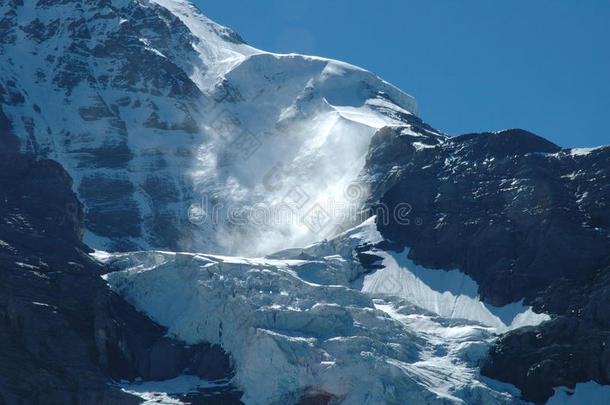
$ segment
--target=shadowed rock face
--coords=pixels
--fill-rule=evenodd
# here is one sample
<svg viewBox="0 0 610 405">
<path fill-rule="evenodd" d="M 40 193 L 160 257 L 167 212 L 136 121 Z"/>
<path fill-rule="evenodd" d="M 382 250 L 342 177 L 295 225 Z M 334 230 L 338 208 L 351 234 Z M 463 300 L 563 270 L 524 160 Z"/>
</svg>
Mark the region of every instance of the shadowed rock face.
<svg viewBox="0 0 610 405">
<path fill-rule="evenodd" d="M 482 373 L 496 379 L 513 383 L 521 389 L 524 397 L 536 403 L 544 403 L 553 393 L 552 387 L 567 386 L 573 388 L 575 383 L 593 380 L 601 384 L 610 384 L 610 266 L 598 271 L 589 279 L 579 284 L 564 280 L 552 284 L 540 300 L 548 303 L 549 311 L 555 315 L 553 319 L 538 326 L 519 329 L 500 337 L 490 352 L 489 358 L 482 368 Z"/>
<path fill-rule="evenodd" d="M 610 221 L 609 199 L 610 191 L 610 148 L 601 148 L 586 155 L 574 155 L 526 131 L 512 130 L 494 134 L 465 135 L 452 138 L 443 143 L 424 137 L 402 136 L 398 128 L 381 129 L 373 140 L 366 167 L 370 173 L 387 173 L 382 179 L 372 185 L 374 191 L 371 206 L 378 202 L 386 204 L 391 214 L 400 203 L 408 203 L 411 208 L 409 215 L 412 223 L 401 225 L 392 218 L 378 221 L 379 229 L 388 239 L 411 247 L 411 257 L 429 267 L 450 269 L 460 268 L 479 282 L 481 296 L 492 304 L 499 306 L 525 298 L 527 302 L 538 305 L 537 309 L 546 310 L 544 304 L 535 300 L 554 280 L 564 277 L 576 281 L 586 279 L 595 271 L 610 263 L 610 250 L 608 228 Z"/>
<path fill-rule="evenodd" d="M 97 404 L 135 404 L 142 401 L 108 384 L 112 380 L 132 380 L 138 377 L 148 380 L 165 380 L 186 373 L 209 379 L 227 378 L 232 374 L 229 358 L 220 348 L 203 343 L 191 346 L 165 337 L 166 330 L 136 311 L 120 297 L 110 291 L 99 275 L 106 270 L 86 254 L 89 250 L 80 240 L 84 229 L 82 207 L 71 189 L 71 179 L 58 163 L 48 160 L 35 161 L 14 151 L 19 142 L 10 134 L 10 124 L 0 116 L 0 301 L 0 403 Z M 194 399 L 205 398 L 210 403 L 238 403 L 239 394 L 228 388 L 224 394 L 191 395 Z"/>
<path fill-rule="evenodd" d="M 521 388 L 526 399 L 542 402 L 552 395 L 552 387 L 593 379 L 602 384 L 610 384 L 610 326 L 609 320 L 610 280 L 610 147 L 578 152 L 561 148 L 527 131 L 515 130 L 458 136 L 443 142 L 412 126 L 410 134 L 397 127 L 379 130 L 371 142 L 364 178 L 370 180 L 373 193 L 368 206 L 377 215 L 378 229 L 396 248 L 411 247 L 409 258 L 429 268 L 450 269 L 459 268 L 478 282 L 480 295 L 489 303 L 499 306 L 523 299 L 537 310 L 552 314 L 553 320 L 533 328 L 519 329 L 500 338 L 483 370 L 484 374 L 512 383 Z M 407 221 L 397 219 L 396 214 L 402 203 L 408 212 Z"/>
</svg>

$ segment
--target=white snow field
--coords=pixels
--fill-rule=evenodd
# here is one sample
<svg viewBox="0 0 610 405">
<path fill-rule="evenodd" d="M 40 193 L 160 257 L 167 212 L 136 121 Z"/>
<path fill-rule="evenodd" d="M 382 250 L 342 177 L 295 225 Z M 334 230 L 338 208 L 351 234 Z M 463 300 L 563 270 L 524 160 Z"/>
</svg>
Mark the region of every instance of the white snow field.
<svg viewBox="0 0 610 405">
<path fill-rule="evenodd" d="M 380 241 L 372 217 L 361 225 L 328 240 L 300 249 L 293 249 L 264 258 L 249 258 L 155 251 L 97 255 L 101 260 L 122 270 L 104 276 L 109 285 L 137 308 L 169 329 L 168 334 L 189 343 L 204 341 L 220 344 L 234 359 L 236 374 L 232 382 L 245 392 L 243 400 L 246 404 L 294 404 L 302 394 L 320 392 L 332 394 L 343 404 L 518 404 L 514 388 L 499 388 L 479 376 L 478 365 L 497 332 L 504 331 L 516 322 L 533 324 L 547 319 L 545 315 L 532 315 L 529 309 L 513 310 L 512 317 L 485 306 L 476 298 L 476 283 L 455 271 L 428 270 L 414 265 L 405 258 L 382 251 L 370 252 L 382 257 L 385 268 L 368 275 L 352 255 L 354 246 Z"/>
</svg>

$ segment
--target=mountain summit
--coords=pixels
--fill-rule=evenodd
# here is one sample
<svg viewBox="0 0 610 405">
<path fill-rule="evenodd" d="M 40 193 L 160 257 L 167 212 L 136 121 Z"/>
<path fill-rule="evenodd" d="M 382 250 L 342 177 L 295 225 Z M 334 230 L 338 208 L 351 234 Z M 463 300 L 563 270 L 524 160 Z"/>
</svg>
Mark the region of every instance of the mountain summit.
<svg viewBox="0 0 610 405">
<path fill-rule="evenodd" d="M 354 202 L 345 198 L 342 190 L 355 180 L 363 166 L 370 139 L 381 126 L 403 124 L 417 119 L 415 99 L 366 71 L 348 64 L 313 56 L 268 54 L 246 45 L 236 33 L 207 19 L 192 4 L 182 1 L 121 1 L 58 2 L 50 1 L 2 2 L 2 75 L 0 79 L 3 109 L 28 153 L 57 160 L 68 170 L 87 212 L 85 240 L 93 247 L 110 250 L 153 248 L 247 254 L 259 254 L 313 242 L 322 236 L 299 224 L 260 227 L 241 226 L 255 207 L 275 210 L 285 200 L 301 195 L 294 217 L 302 216 L 318 201 L 325 201 L 327 211 Z"/>
</svg>

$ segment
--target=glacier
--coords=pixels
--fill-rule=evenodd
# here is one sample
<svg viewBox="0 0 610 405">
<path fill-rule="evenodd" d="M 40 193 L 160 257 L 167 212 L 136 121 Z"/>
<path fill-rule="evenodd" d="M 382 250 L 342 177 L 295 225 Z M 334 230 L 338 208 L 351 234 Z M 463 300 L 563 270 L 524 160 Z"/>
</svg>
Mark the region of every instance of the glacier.
<svg viewBox="0 0 610 405">
<path fill-rule="evenodd" d="M 381 256 L 384 268 L 372 273 L 363 268 L 353 254 L 355 246 L 369 246 L 380 240 L 373 217 L 362 224 L 335 237 L 300 249 L 292 249 L 262 258 L 247 258 L 204 254 L 149 251 L 110 254 L 99 252 L 95 256 L 117 270 L 104 276 L 111 287 L 154 320 L 168 327 L 168 334 L 189 343 L 204 341 L 220 344 L 233 357 L 236 372 L 233 383 L 244 391 L 243 401 L 247 404 L 297 403 L 300 397 L 323 393 L 345 404 L 400 404 L 407 400 L 414 404 L 509 404 L 521 403 L 513 389 L 498 389 L 479 376 L 477 366 L 497 334 L 515 325 L 536 324 L 548 318 L 543 314 L 532 315 L 530 308 L 520 308 L 507 325 L 473 294 L 473 282 L 455 271 L 445 284 L 431 283 L 435 290 L 424 282 L 426 271 L 438 274 L 446 273 L 417 267 L 403 257 L 394 258 L 389 252 L 374 249 L 369 253 Z"/>
</svg>

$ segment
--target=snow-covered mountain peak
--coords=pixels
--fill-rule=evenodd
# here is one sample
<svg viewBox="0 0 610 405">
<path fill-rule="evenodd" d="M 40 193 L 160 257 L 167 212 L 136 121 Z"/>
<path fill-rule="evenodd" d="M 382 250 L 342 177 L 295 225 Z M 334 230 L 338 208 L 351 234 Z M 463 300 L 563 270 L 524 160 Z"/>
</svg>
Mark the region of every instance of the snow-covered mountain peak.
<svg viewBox="0 0 610 405">
<path fill-rule="evenodd" d="M 283 248 L 307 244 L 345 228 L 366 196 L 367 188 L 357 184 L 372 135 L 385 125 L 405 125 L 417 119 L 415 99 L 369 72 L 343 62 L 297 54 L 281 55 L 260 51 L 244 43 L 233 31 L 209 20 L 191 2 L 170 0 L 148 1 L 106 1 L 1 3 L 0 10 L 3 20 L 0 52 L 6 60 L 0 80 L 3 108 L 27 153 L 57 159 L 69 172 L 87 212 L 87 244 L 110 251 L 151 247 L 257 255 Z"/>
</svg>

